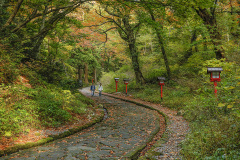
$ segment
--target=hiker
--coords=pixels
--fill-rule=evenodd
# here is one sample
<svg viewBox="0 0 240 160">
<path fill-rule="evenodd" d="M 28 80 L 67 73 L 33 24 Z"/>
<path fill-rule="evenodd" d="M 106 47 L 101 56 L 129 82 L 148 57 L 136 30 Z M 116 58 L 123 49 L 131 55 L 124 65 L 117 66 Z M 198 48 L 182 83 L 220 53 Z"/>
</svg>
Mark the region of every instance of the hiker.
<svg viewBox="0 0 240 160">
<path fill-rule="evenodd" d="M 101 96 L 101 95 L 103 88 L 102 84 L 100 83 L 99 87 L 98 88 L 99 92 L 99 96 Z"/>
<path fill-rule="evenodd" d="M 93 82 L 90 88 L 91 94 L 91 96 L 94 96 L 95 88 L 95 86 Z"/>
</svg>

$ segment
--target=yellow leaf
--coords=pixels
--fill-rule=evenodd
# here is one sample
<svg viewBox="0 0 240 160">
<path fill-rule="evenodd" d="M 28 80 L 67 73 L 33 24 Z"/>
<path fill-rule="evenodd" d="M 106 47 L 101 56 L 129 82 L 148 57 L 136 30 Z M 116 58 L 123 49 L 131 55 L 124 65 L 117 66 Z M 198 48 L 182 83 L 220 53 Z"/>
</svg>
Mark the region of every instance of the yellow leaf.
<svg viewBox="0 0 240 160">
<path fill-rule="evenodd" d="M 219 102 L 218 107 L 224 107 L 226 105 L 224 103 L 220 103 Z"/>
<path fill-rule="evenodd" d="M 72 46 L 68 45 L 64 47 L 69 51 L 70 51 L 74 48 Z"/>
<path fill-rule="evenodd" d="M 235 89 L 235 87 L 231 86 L 229 87 L 224 87 L 224 89 L 228 90 Z"/>
<path fill-rule="evenodd" d="M 232 108 L 234 106 L 232 105 L 228 105 L 227 108 Z"/>
</svg>

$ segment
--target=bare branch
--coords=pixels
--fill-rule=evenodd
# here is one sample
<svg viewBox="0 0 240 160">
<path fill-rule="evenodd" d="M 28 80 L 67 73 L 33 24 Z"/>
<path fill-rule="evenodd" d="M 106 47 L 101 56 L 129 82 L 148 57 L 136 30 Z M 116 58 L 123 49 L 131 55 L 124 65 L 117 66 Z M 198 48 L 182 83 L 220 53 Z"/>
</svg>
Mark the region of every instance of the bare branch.
<svg viewBox="0 0 240 160">
<path fill-rule="evenodd" d="M 111 28 L 110 28 L 104 31 L 103 33 L 105 33 L 111 30 L 119 28 L 117 27 L 113 27 Z"/>
<path fill-rule="evenodd" d="M 23 27 L 28 23 L 35 18 L 40 16 L 40 14 L 37 14 L 37 9 L 35 9 L 30 16 L 29 18 L 28 16 L 28 19 L 26 21 L 19 25 L 11 31 L 14 32 L 12 33 L 16 32 Z"/>
<path fill-rule="evenodd" d="M 96 12 L 97 14 L 102 17 L 106 19 L 107 19 L 113 23 L 117 26 L 126 34 L 126 32 L 122 27 L 120 23 L 116 22 L 113 18 L 107 17 L 102 15 L 101 11 L 101 9 L 99 14 L 96 10 Z M 107 13 L 111 15 L 111 13 L 106 11 L 107 10 L 105 10 Z M 117 16 L 113 15 L 111 16 L 115 16 L 115 17 Z M 121 17 L 119 16 L 118 16 L 116 17 Z"/>
<path fill-rule="evenodd" d="M 121 18 L 121 16 L 109 11 L 107 7 L 107 6 L 103 9 L 110 15 L 116 17 Z"/>
<path fill-rule="evenodd" d="M 3 26 L 1 30 L 7 29 L 5 28 L 8 26 L 9 26 L 17 14 L 19 10 L 21 5 L 22 5 L 23 0 L 18 0 L 17 4 L 15 6 L 14 10 L 12 14 L 7 21 Z"/>
<path fill-rule="evenodd" d="M 117 29 L 119 27 L 113 27 L 111 28 L 110 28 L 104 31 L 97 30 L 95 31 L 99 31 L 105 34 L 105 41 L 98 44 L 95 45 L 98 45 L 103 44 L 104 42 L 104 45 L 107 41 L 107 37 L 108 38 L 107 32 L 113 29 Z"/>
<path fill-rule="evenodd" d="M 114 21 L 108 21 L 104 22 L 98 25 L 97 25 L 83 26 L 86 27 L 96 27 L 101 26 L 108 23 L 112 23 Z"/>
<path fill-rule="evenodd" d="M 58 14 L 52 16 L 46 23 L 51 24 L 49 25 L 45 25 L 48 26 L 52 26 L 50 27 L 44 27 L 38 34 L 31 37 L 31 39 L 32 39 L 36 38 L 40 36 L 44 33 L 47 32 L 52 29 L 55 28 L 55 27 L 59 20 L 61 20 L 66 15 L 81 5 L 82 4 L 77 4 L 75 7 L 71 8 L 69 8 L 63 12 L 59 13 L 56 13 Z"/>
<path fill-rule="evenodd" d="M 15 28 L 10 31 L 15 32 L 16 32 L 20 29 L 24 27 L 26 24 L 39 17 L 43 16 L 43 14 L 42 13 L 38 13 L 37 15 L 37 9 L 34 9 L 33 13 L 22 23 Z M 45 16 L 50 14 L 51 13 L 61 10 L 67 10 L 73 8 L 75 9 L 76 8 L 81 4 L 84 3 L 80 0 L 78 1 L 73 4 L 66 6 L 64 6 L 53 9 L 52 8 L 47 11 L 43 11 L 45 12 L 44 14 Z"/>
</svg>

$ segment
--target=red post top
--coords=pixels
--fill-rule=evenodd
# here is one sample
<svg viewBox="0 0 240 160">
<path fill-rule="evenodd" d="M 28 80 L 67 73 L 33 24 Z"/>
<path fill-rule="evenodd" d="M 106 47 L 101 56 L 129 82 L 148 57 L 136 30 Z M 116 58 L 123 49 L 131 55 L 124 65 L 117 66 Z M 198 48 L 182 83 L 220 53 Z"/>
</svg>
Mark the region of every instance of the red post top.
<svg viewBox="0 0 240 160">
<path fill-rule="evenodd" d="M 119 80 L 119 78 L 115 78 L 115 79 L 116 84 Z"/>
<path fill-rule="evenodd" d="M 166 84 L 163 82 L 159 82 L 159 86 L 160 84 L 161 86 Z"/>
<path fill-rule="evenodd" d="M 126 83 L 126 86 L 129 82 L 129 79 L 124 78 L 123 80 L 125 85 Z"/>
<path fill-rule="evenodd" d="M 222 67 L 208 67 L 207 69 L 207 73 L 210 73 L 210 81 L 213 82 L 217 81 L 220 82 L 221 80 L 220 74 L 222 70 L 223 71 Z"/>
<path fill-rule="evenodd" d="M 164 77 L 158 77 L 159 82 L 159 86 L 160 85 L 162 86 L 166 84 L 163 82 L 167 79 Z"/>
</svg>

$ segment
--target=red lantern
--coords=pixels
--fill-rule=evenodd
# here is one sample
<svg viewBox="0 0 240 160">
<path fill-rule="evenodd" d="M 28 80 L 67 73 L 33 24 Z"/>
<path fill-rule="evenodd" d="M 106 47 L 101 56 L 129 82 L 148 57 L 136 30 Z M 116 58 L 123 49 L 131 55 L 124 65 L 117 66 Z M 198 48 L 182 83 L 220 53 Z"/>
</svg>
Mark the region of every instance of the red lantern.
<svg viewBox="0 0 240 160">
<path fill-rule="evenodd" d="M 210 73 L 210 81 L 213 82 L 217 81 L 220 82 L 221 80 L 220 75 L 221 71 L 223 71 L 222 67 L 208 67 L 207 69 L 207 73 Z"/>
<path fill-rule="evenodd" d="M 217 88 L 217 82 L 220 82 L 221 80 L 220 74 L 222 70 L 223 71 L 222 67 L 208 67 L 207 69 L 207 73 L 210 73 L 210 81 L 213 82 L 214 82 L 214 90 L 216 98 L 217 96 L 217 91 L 216 86 Z"/>
<path fill-rule="evenodd" d="M 163 96 L 163 85 L 165 85 L 164 81 L 165 79 L 165 77 L 158 77 L 159 83 L 159 84 L 161 87 L 161 100 Z"/>
</svg>

